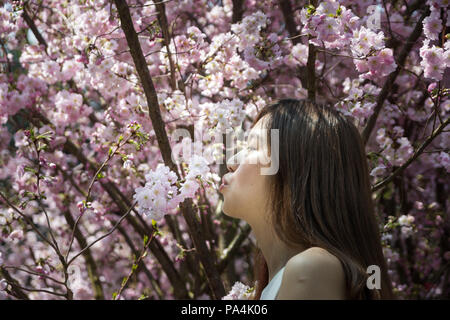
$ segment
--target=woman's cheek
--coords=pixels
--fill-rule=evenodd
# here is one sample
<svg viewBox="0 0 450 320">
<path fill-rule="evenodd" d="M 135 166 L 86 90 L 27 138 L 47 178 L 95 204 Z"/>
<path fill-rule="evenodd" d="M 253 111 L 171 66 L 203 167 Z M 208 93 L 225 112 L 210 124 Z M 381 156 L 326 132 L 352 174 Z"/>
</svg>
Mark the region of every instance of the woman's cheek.
<svg viewBox="0 0 450 320">
<path fill-rule="evenodd" d="M 238 177 L 237 181 L 238 188 L 236 189 L 240 194 L 244 198 L 248 201 L 249 200 L 254 200 L 255 196 L 260 192 L 260 187 L 261 181 L 263 177 L 260 174 L 259 170 L 259 166 L 255 164 L 245 164 L 239 169 L 242 169 Z"/>
</svg>

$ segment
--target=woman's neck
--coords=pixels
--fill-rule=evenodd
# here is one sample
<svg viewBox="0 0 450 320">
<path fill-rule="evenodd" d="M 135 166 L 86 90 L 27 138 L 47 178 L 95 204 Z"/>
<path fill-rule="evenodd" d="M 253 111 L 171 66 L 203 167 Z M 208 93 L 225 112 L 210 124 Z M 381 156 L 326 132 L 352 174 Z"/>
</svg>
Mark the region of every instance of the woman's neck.
<svg viewBox="0 0 450 320">
<path fill-rule="evenodd" d="M 261 250 L 268 267 L 269 281 L 272 280 L 276 273 L 282 269 L 290 258 L 307 249 L 307 248 L 299 245 L 294 248 L 289 246 L 285 243 L 280 240 L 273 232 L 270 237 L 266 227 L 264 231 L 252 228 L 252 232 L 253 232 L 256 239 L 257 245 Z"/>
</svg>

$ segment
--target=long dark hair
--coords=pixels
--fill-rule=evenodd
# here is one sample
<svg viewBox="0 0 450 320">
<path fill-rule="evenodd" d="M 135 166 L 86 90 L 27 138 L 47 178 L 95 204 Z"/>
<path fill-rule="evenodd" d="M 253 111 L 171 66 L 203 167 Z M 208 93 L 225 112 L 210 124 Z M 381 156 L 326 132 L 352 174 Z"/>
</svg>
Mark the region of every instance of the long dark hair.
<svg viewBox="0 0 450 320">
<path fill-rule="evenodd" d="M 341 261 L 346 277 L 347 299 L 393 299 L 392 286 L 382 250 L 378 220 L 374 212 L 365 148 L 358 130 L 351 119 L 327 104 L 313 102 L 309 100 L 281 99 L 264 107 L 253 120 L 252 128 L 263 116 L 268 115 L 267 129 L 279 129 L 279 168 L 276 174 L 269 176 L 272 181 L 270 198 L 272 223 L 281 240 L 293 247 L 299 244 L 305 247 L 321 247 L 337 257 Z M 257 248 L 254 273 L 257 281 L 255 299 L 259 299 L 262 291 L 268 282 L 267 264 L 260 250 Z M 367 268 L 370 264 L 378 266 L 381 271 L 381 290 L 369 289 L 366 284 L 368 277 Z M 270 149 L 270 130 L 267 130 L 268 151 Z"/>
</svg>

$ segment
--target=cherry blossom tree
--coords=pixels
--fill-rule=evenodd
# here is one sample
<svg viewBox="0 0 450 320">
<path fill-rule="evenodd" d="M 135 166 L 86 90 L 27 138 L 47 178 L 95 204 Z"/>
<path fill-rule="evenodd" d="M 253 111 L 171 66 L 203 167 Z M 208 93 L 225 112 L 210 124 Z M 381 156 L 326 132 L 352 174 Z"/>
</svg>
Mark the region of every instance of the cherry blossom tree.
<svg viewBox="0 0 450 320">
<path fill-rule="evenodd" d="M 288 97 L 326 102 L 353 119 L 363 136 L 371 172 L 373 197 L 380 224 L 384 249 L 396 294 L 401 298 L 437 298 L 450 296 L 449 154 L 450 14 L 448 0 L 363 1 L 221 0 L 213 1 L 191 0 L 81 0 L 73 2 L 57 0 L 31 0 L 23 1 L 0 1 L 0 299 L 247 299 L 251 297 L 254 240 L 247 223 L 224 216 L 218 185 L 226 169 L 225 161 L 233 149 L 226 143 L 229 132 L 247 131 L 258 111 L 273 100 Z M 177 159 L 181 149 L 189 151 Z"/>
</svg>

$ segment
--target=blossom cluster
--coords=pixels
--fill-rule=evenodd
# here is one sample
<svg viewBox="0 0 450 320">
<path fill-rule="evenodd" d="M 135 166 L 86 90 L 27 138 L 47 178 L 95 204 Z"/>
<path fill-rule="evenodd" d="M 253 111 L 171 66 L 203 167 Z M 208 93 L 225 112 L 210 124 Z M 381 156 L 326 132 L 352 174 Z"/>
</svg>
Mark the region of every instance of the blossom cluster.
<svg viewBox="0 0 450 320">
<path fill-rule="evenodd" d="M 442 1 L 430 1 L 430 8 L 431 10 L 430 15 L 423 20 L 423 27 L 425 38 L 420 49 L 420 54 L 421 60 L 420 64 L 423 69 L 425 78 L 440 81 L 443 79 L 443 75 L 446 68 L 450 67 L 450 40 L 447 36 L 444 44 L 443 45 L 439 43 L 439 35 L 443 27 L 441 16 L 441 8 L 449 5 Z M 446 27 L 450 27 L 450 20 L 447 16 Z M 431 45 L 435 40 L 436 44 Z M 447 15 L 449 14 L 447 10 Z"/>
<path fill-rule="evenodd" d="M 221 299 L 224 300 L 251 300 L 254 296 L 254 288 L 249 287 L 249 286 L 237 281 L 232 287 L 228 294 Z"/>
<path fill-rule="evenodd" d="M 133 197 L 136 199 L 139 212 L 147 216 L 151 219 L 160 220 L 166 212 L 175 208 L 181 201 L 180 197 L 177 194 L 177 187 L 174 185 L 177 180 L 177 175 L 166 166 L 159 164 L 155 171 L 151 170 L 148 174 L 145 175 L 146 182 L 144 187 L 139 187 L 135 189 L 135 193 Z"/>
<path fill-rule="evenodd" d="M 384 158 L 388 161 L 389 165 L 394 166 L 400 166 L 406 162 L 410 158 L 414 151 L 408 138 L 406 137 L 402 137 L 403 129 L 397 125 L 393 130 L 393 139 L 388 135 L 386 129 L 380 128 L 377 132 L 376 140 L 383 151 Z M 380 173 L 379 169 L 384 168 L 381 166 L 372 171 L 373 174 Z M 394 147 L 394 140 L 395 138 L 395 145 L 398 147 Z"/>
<path fill-rule="evenodd" d="M 16 114 L 21 108 L 29 108 L 35 103 L 38 98 L 47 92 L 47 87 L 44 81 L 36 78 L 21 74 L 18 78 L 16 83 L 12 86 L 7 79 L 5 75 L 0 76 L 0 124 L 6 123 L 8 116 Z"/>
<path fill-rule="evenodd" d="M 165 214 L 173 211 L 182 202 L 187 198 L 193 198 L 203 182 L 199 182 L 198 178 L 203 178 L 207 183 L 210 172 L 208 164 L 205 158 L 194 154 L 189 160 L 189 164 L 186 175 L 183 182 L 178 183 L 177 176 L 170 168 L 160 163 L 155 170 L 151 170 L 145 176 L 146 182 L 144 186 L 135 189 L 135 193 L 133 197 L 137 202 L 139 212 L 150 219 L 161 220 Z"/>
<path fill-rule="evenodd" d="M 233 100 L 225 99 L 219 103 L 215 103 L 207 102 L 201 105 L 202 111 L 207 117 L 207 124 L 210 128 L 214 128 L 217 132 L 223 132 L 230 128 L 238 126 L 241 124 L 245 117 L 244 105 L 242 101 L 237 98 L 231 99 Z"/>
<path fill-rule="evenodd" d="M 213 264 L 215 251 L 240 232 L 238 224 L 217 214 L 223 203 L 215 185 L 221 178 L 212 162 L 224 156 L 225 145 L 214 138 L 231 128 L 248 129 L 259 110 L 280 97 L 306 98 L 309 94 L 307 71 L 315 72 L 315 97 L 328 102 L 352 120 L 362 132 L 378 105 L 376 121 L 365 145 L 373 185 L 389 178 L 397 167 L 407 164 L 402 172 L 374 192 L 374 204 L 382 226 L 384 250 L 396 295 L 403 298 L 440 298 L 449 294 L 443 270 L 450 260 L 450 252 L 443 241 L 448 226 L 449 187 L 445 177 L 450 170 L 449 133 L 445 128 L 421 151 L 419 147 L 450 114 L 449 88 L 446 76 L 450 62 L 450 42 L 445 32 L 449 25 L 448 0 L 430 0 L 419 9 L 408 2 L 333 0 L 320 1 L 317 6 L 298 6 L 295 1 L 284 1 L 292 6 L 288 17 L 276 0 L 246 1 L 238 11 L 239 2 L 183 0 L 164 4 L 171 39 L 166 40 L 160 12 L 149 2 L 129 6 L 131 17 L 153 84 L 157 105 L 148 104 L 147 87 L 141 80 L 114 2 L 106 0 L 79 1 L 68 6 L 57 0 L 48 0 L 43 7 L 33 2 L 3 1 L 0 11 L 0 191 L 50 239 L 54 236 L 62 253 L 69 252 L 69 258 L 110 231 L 124 213 L 125 198 L 132 194 L 144 219 L 127 216 L 107 239 L 96 243 L 73 261 L 66 277 L 60 263 L 60 255 L 14 210 L 0 201 L 0 262 L 1 266 L 22 267 L 29 272 L 7 269 L 18 283 L 32 290 L 24 293 L 31 299 L 60 299 L 67 289 L 48 277 L 67 283 L 77 299 L 110 298 L 133 266 L 132 258 L 142 241 L 142 231 L 149 231 L 146 218 L 158 220 L 160 253 L 147 255 L 119 298 L 132 299 L 211 298 L 210 288 L 197 285 L 199 277 L 206 274 L 192 267 L 194 246 L 189 228 L 177 206 L 190 197 L 201 218 L 201 234 L 210 250 Z M 149 111 L 159 110 L 168 137 L 179 128 L 195 128 L 194 150 L 212 151 L 213 160 L 205 152 L 187 156 L 172 169 L 162 164 L 160 127 L 149 118 Z M 251 295 L 249 265 L 252 241 L 245 241 L 233 254 L 234 268 L 228 269 L 230 278 L 237 280 L 227 299 L 244 299 Z M 0 299 L 11 299 L 11 283 L 0 278 Z M 370 24 L 372 5 L 380 15 L 380 26 Z M 129 123 L 139 123 L 143 132 L 130 136 Z M 314 70 L 307 63 L 312 45 L 315 49 Z M 407 39 L 423 26 L 416 41 L 406 44 Z M 396 226 L 385 231 L 383 227 L 391 216 Z M 172 276 L 175 269 L 183 280 L 176 283 Z M 398 53 L 410 46 L 403 61 Z M 430 14 L 420 21 L 424 9 L 430 9 Z M 24 7 L 32 20 L 24 19 Z M 77 221 L 78 232 L 74 232 L 73 221 Z M 409 163 L 415 151 L 418 156 Z M 176 155 L 177 143 L 171 150 Z"/>
<path fill-rule="evenodd" d="M 88 116 L 92 111 L 91 107 L 84 104 L 82 98 L 81 94 L 75 93 L 71 93 L 65 90 L 64 90 L 57 93 L 54 98 L 55 108 L 53 112 L 51 113 L 52 119 L 57 126 L 63 127 L 69 123 L 77 122 L 80 118 L 84 116 Z"/>
<path fill-rule="evenodd" d="M 358 30 L 354 30 L 354 37 L 352 40 L 351 48 L 352 52 L 355 56 L 354 62 L 358 72 L 365 73 L 361 75 L 362 78 L 375 79 L 388 75 L 398 67 L 394 60 L 392 48 L 385 48 L 384 40 L 384 33 L 381 31 L 377 33 L 363 26 Z"/>
</svg>

